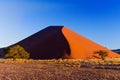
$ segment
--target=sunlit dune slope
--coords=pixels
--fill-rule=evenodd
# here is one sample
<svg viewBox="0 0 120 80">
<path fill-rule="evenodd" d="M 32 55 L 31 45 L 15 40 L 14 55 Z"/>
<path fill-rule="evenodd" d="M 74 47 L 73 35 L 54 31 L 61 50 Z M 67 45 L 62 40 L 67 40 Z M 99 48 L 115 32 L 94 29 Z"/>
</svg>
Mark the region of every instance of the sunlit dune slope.
<svg viewBox="0 0 120 80">
<path fill-rule="evenodd" d="M 94 58 L 98 57 L 98 58 L 100 57 L 96 54 L 93 53 L 98 50 L 103 50 L 108 52 L 108 57 L 111 58 L 115 58 L 120 57 L 120 55 L 115 53 L 100 45 L 84 37 L 80 35 L 65 27 L 63 27 L 62 30 L 62 32 L 67 40 L 69 44 L 71 51 L 71 53 L 69 57 L 67 58 L 78 59 L 83 59 Z"/>
</svg>

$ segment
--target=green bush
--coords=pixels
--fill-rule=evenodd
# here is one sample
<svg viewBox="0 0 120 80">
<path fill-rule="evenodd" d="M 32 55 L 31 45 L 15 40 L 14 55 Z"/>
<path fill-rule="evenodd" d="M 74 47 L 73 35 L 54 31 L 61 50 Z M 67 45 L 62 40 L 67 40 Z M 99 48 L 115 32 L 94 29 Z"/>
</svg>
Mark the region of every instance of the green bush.
<svg viewBox="0 0 120 80">
<path fill-rule="evenodd" d="M 107 52 L 103 50 L 98 50 L 100 51 L 95 51 L 95 54 L 98 54 L 101 58 L 102 60 L 106 59 L 104 58 L 108 56 L 108 52 Z"/>
<path fill-rule="evenodd" d="M 29 53 L 24 50 L 24 48 L 19 45 L 16 45 L 5 49 L 5 53 L 4 58 L 9 58 L 18 59 L 22 59 L 20 58 L 24 59 L 28 59 L 30 57 Z"/>
</svg>

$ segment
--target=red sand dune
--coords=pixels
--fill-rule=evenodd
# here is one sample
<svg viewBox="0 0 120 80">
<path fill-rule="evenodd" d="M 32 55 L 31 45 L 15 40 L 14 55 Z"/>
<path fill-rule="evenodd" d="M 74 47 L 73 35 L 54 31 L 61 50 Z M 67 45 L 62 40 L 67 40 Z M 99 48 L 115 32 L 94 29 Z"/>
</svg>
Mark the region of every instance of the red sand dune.
<svg viewBox="0 0 120 80">
<path fill-rule="evenodd" d="M 51 59 L 55 58 L 57 59 L 61 58 L 76 59 L 87 59 L 99 57 L 98 54 L 94 54 L 95 51 L 99 50 L 103 50 L 107 51 L 109 55 L 107 56 L 110 58 L 115 58 L 120 57 L 120 55 L 111 51 L 104 47 L 84 37 L 63 26 L 50 26 L 30 36 L 19 42 L 13 45 L 19 45 L 23 47 L 24 47 L 25 50 L 30 53 L 30 58 L 35 59 Z"/>
<path fill-rule="evenodd" d="M 68 56 L 68 58 L 75 59 L 82 59 L 95 58 L 95 56 L 100 57 L 96 54 L 93 53 L 97 50 L 103 50 L 108 52 L 108 57 L 111 58 L 116 58 L 120 57 L 120 55 L 115 53 L 100 45 L 84 37 L 80 35 L 65 27 L 63 27 L 62 30 L 62 32 L 67 40 L 70 46 L 71 52 L 70 56 Z"/>
</svg>

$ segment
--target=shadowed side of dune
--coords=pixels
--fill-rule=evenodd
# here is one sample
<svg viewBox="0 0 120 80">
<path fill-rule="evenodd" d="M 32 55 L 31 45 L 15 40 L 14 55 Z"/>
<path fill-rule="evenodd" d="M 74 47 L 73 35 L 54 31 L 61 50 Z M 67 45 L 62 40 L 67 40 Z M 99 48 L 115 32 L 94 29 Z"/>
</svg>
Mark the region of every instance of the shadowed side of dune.
<svg viewBox="0 0 120 80">
<path fill-rule="evenodd" d="M 47 59 L 60 58 L 65 55 L 63 54 L 66 53 L 69 55 L 70 53 L 70 48 L 68 43 L 61 31 L 63 27 L 64 26 L 55 27 L 57 26 L 50 26 L 33 35 L 13 45 L 20 45 L 25 48 L 26 51 L 30 53 L 31 58 L 36 59 Z"/>
<path fill-rule="evenodd" d="M 3 58 L 4 54 L 4 48 L 0 48 L 0 58 Z"/>
</svg>

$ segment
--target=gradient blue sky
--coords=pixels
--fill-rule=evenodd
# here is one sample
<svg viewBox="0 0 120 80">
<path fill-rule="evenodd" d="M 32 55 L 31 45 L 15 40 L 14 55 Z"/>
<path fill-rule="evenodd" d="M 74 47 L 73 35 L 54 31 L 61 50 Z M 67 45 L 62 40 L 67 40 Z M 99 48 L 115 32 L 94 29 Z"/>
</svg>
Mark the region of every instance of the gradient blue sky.
<svg viewBox="0 0 120 80">
<path fill-rule="evenodd" d="M 120 48 L 120 0 L 0 0 L 0 47 L 5 47 L 17 42 L 25 38 L 50 25 L 64 25 L 78 33 L 110 49 L 115 49 Z"/>
</svg>

